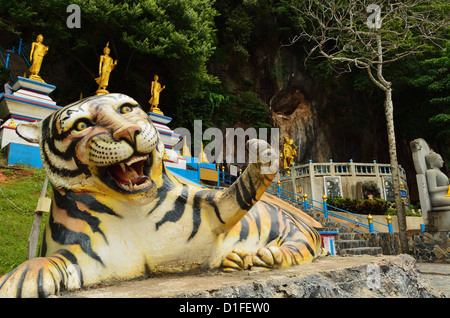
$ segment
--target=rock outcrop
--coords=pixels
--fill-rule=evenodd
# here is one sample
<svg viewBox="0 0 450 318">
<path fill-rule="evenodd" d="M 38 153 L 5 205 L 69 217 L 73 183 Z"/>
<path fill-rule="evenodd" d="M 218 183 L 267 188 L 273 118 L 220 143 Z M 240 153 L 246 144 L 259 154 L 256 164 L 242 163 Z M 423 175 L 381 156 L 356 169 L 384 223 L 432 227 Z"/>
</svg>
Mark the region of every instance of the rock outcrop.
<svg viewBox="0 0 450 318">
<path fill-rule="evenodd" d="M 410 255 L 403 255 L 377 257 L 368 255 L 347 257 L 329 256 L 317 259 L 312 263 L 282 269 L 263 272 L 253 272 L 249 271 L 229 273 L 210 272 L 196 275 L 153 277 L 144 280 L 132 281 L 110 286 L 104 286 L 80 291 L 75 293 L 63 295 L 63 297 L 128 298 L 278 298 L 302 298 L 306 297 L 331 298 L 435 298 L 444 296 L 441 292 L 432 288 L 423 280 L 414 260 Z"/>
</svg>

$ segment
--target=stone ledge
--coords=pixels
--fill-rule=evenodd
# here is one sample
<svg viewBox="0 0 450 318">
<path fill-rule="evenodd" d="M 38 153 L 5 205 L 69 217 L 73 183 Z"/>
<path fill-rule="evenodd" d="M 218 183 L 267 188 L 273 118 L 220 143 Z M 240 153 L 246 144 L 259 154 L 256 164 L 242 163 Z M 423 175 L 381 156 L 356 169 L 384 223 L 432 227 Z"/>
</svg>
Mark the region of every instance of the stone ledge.
<svg viewBox="0 0 450 318">
<path fill-rule="evenodd" d="M 429 286 L 422 278 L 417 269 L 415 260 L 409 255 L 402 254 L 395 256 L 383 256 L 379 257 L 366 255 L 348 257 L 330 256 L 317 259 L 312 263 L 283 269 L 261 272 L 241 272 L 231 273 L 211 272 L 195 275 L 174 275 L 124 282 L 114 285 L 97 287 L 61 295 L 60 297 L 102 298 L 267 298 L 304 297 L 363 298 L 409 297 L 414 298 L 443 297 L 442 293 Z"/>
<path fill-rule="evenodd" d="M 442 231 L 440 232 L 420 232 L 413 235 L 410 244 L 413 245 L 414 256 L 418 262 L 441 263 L 445 263 L 450 264 L 450 231 Z"/>
</svg>

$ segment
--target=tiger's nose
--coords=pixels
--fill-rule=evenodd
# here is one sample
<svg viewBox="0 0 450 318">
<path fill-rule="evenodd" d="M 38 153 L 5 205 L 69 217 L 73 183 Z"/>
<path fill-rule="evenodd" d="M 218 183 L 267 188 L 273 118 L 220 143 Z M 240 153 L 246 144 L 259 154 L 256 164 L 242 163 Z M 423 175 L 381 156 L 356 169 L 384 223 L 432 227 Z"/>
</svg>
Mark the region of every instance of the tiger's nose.
<svg viewBox="0 0 450 318">
<path fill-rule="evenodd" d="M 112 136 L 114 140 L 118 141 L 122 139 L 128 141 L 133 144 L 135 143 L 135 139 L 137 134 L 141 132 L 141 127 L 136 124 L 130 124 L 124 124 L 123 125 L 119 127 L 114 131 Z"/>
</svg>

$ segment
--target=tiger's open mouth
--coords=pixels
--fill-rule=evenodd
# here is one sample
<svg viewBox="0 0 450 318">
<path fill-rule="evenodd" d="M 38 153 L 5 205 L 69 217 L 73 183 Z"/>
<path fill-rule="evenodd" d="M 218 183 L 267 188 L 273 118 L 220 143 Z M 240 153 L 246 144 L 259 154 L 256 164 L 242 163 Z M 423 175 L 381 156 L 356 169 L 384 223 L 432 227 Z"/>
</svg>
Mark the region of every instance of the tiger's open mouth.
<svg viewBox="0 0 450 318">
<path fill-rule="evenodd" d="M 153 181 L 149 178 L 149 174 L 151 166 L 152 156 L 150 155 L 144 155 L 142 156 L 133 156 L 126 162 L 111 166 L 107 168 L 107 173 L 115 182 L 120 189 L 129 192 L 141 192 L 142 190 L 146 190 L 154 185 Z"/>
</svg>

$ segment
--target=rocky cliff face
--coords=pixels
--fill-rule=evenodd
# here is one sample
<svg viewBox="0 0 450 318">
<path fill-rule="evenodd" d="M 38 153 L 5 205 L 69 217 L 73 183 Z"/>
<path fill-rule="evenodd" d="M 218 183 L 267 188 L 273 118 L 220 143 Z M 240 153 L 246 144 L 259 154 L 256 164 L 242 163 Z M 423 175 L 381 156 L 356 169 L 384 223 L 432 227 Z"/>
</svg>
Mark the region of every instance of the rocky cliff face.
<svg viewBox="0 0 450 318">
<path fill-rule="evenodd" d="M 268 41 L 259 43 L 245 64 L 241 61 L 239 66 L 229 64 L 219 73 L 215 72 L 222 80 L 227 82 L 234 92 L 240 90 L 242 83 L 251 83 L 251 88 L 271 111 L 272 124 L 280 129 L 280 148 L 285 135 L 293 139 L 295 145 L 299 146 L 295 163 L 307 163 L 310 159 L 314 162 L 341 161 L 347 162 L 351 159 L 356 162 L 370 162 L 375 161 L 389 164 L 382 93 L 376 88 L 370 93 L 351 90 L 352 84 L 346 83 L 350 78 L 344 76 L 335 79 L 331 85 L 322 85 L 316 77 L 312 77 L 304 68 L 304 57 L 290 48 L 273 48 Z"/>
<path fill-rule="evenodd" d="M 286 135 L 294 140 L 294 144 L 298 146 L 296 162 L 319 161 L 328 161 L 331 157 L 330 141 L 326 133 L 328 123 L 324 121 L 321 114 L 326 102 L 327 94 L 300 67 L 301 63 L 296 55 L 287 50 L 282 53 L 270 46 L 269 42 L 261 42 L 245 65 L 240 68 L 237 76 L 230 75 L 232 71 L 228 68 L 218 75 L 222 80 L 226 76 L 226 81 L 235 83 L 242 82 L 253 83 L 252 89 L 270 109 L 274 127 L 280 128 L 280 146 L 282 146 L 282 141 Z M 236 83 L 232 88 L 239 87 Z"/>
</svg>

